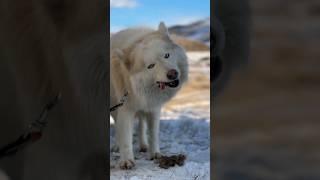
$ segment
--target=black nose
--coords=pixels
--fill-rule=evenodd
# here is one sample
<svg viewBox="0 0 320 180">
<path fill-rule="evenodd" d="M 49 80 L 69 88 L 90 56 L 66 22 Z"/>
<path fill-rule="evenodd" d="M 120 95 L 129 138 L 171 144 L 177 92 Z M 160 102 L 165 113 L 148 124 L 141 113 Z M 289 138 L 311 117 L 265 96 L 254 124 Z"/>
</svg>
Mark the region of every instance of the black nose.
<svg viewBox="0 0 320 180">
<path fill-rule="evenodd" d="M 174 69 L 170 69 L 172 70 L 169 70 L 167 74 L 167 78 L 170 80 L 174 80 L 177 79 L 178 75 L 178 72 Z"/>
</svg>

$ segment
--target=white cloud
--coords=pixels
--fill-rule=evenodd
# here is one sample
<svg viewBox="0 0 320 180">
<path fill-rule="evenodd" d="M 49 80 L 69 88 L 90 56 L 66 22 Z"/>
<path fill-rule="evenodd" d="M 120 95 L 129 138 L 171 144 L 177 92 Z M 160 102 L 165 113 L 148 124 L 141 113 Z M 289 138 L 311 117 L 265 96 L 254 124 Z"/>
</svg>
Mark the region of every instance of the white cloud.
<svg viewBox="0 0 320 180">
<path fill-rule="evenodd" d="M 138 4 L 136 0 L 110 0 L 110 6 L 113 8 L 133 8 L 137 6 Z"/>
</svg>

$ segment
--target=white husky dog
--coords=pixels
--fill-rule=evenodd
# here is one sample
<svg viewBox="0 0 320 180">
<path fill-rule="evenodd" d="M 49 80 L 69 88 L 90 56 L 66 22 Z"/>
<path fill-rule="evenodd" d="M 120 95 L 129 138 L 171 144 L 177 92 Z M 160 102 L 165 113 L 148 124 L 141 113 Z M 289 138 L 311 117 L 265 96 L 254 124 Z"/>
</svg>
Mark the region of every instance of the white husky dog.
<svg viewBox="0 0 320 180">
<path fill-rule="evenodd" d="M 116 34 L 111 37 L 111 54 L 110 77 L 111 81 L 110 88 L 110 106 L 117 105 L 126 92 L 128 92 L 128 98 L 124 105 L 111 113 L 116 123 L 116 139 L 120 152 L 120 169 L 131 169 L 135 164 L 132 144 L 133 128 L 133 123 L 135 118 L 139 118 L 139 130 L 140 150 L 145 152 L 148 148 L 150 155 L 150 159 L 161 157 L 159 146 L 159 119 L 162 106 L 175 95 L 185 81 L 186 82 L 188 75 L 188 65 L 185 51 L 171 40 L 165 24 L 161 22 L 157 30 L 145 28 L 127 29 Z M 148 143 L 146 135 L 146 127 L 148 127 L 150 137 Z"/>
</svg>

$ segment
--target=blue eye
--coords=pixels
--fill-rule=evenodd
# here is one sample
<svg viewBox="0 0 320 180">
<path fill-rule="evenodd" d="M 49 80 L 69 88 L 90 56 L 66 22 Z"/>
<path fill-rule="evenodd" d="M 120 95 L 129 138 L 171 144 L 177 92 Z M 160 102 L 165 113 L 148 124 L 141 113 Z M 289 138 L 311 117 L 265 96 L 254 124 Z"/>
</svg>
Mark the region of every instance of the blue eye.
<svg viewBox="0 0 320 180">
<path fill-rule="evenodd" d="M 168 54 L 167 52 L 164 57 L 166 59 L 168 59 L 170 56 L 169 52 Z"/>
<path fill-rule="evenodd" d="M 151 64 L 146 68 L 151 69 L 155 66 L 155 64 Z"/>
</svg>

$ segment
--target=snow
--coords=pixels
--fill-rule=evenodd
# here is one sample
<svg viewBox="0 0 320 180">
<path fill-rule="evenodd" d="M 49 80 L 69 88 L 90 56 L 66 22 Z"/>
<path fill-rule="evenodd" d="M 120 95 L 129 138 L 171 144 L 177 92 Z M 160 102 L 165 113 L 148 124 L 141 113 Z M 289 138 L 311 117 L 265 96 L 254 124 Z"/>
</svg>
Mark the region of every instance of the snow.
<svg viewBox="0 0 320 180">
<path fill-rule="evenodd" d="M 209 27 L 200 27 L 196 30 L 198 31 L 193 32 L 192 34 L 187 37 L 190 39 L 197 40 L 201 42 L 205 38 L 207 34 L 210 34 L 210 30 Z"/>
<path fill-rule="evenodd" d="M 183 112 L 179 112 L 163 113 L 160 124 L 160 149 L 162 153 L 168 155 L 180 153 L 188 155 L 184 166 L 180 167 L 176 166 L 169 169 L 161 169 L 152 161 L 147 160 L 148 154 L 138 152 L 137 133 L 134 134 L 134 147 L 137 160 L 135 169 L 126 171 L 120 169 L 117 165 L 117 161 L 119 158 L 119 153 L 115 152 L 111 152 L 111 179 L 117 180 L 122 179 L 136 180 L 152 179 L 156 178 L 160 180 L 174 179 L 179 180 L 195 179 L 204 180 L 209 179 L 210 166 L 209 162 L 210 152 L 210 136 L 209 129 L 210 125 L 209 117 L 197 114 L 191 110 Z M 114 143 L 114 129 L 112 125 L 111 134 L 111 148 Z"/>
<path fill-rule="evenodd" d="M 136 130 L 134 133 L 133 142 L 136 166 L 131 170 L 121 170 L 118 165 L 119 153 L 111 150 L 110 159 L 111 172 L 110 179 L 113 180 L 150 180 L 154 179 L 161 180 L 166 180 L 170 179 L 175 180 L 210 180 L 210 109 L 209 111 L 210 104 L 209 93 L 205 94 L 200 103 L 195 102 L 193 106 L 190 105 L 189 97 L 182 93 L 180 96 L 178 92 L 178 100 L 185 98 L 187 103 L 179 103 L 173 106 L 174 108 L 170 110 L 164 109 L 161 115 L 160 128 L 160 149 L 163 154 L 168 155 L 176 154 L 180 153 L 185 154 L 187 158 L 184 165 L 180 167 L 176 166 L 168 169 L 161 169 L 155 162 L 148 160 L 148 153 L 144 153 L 138 152 L 138 139 Z M 190 74 L 199 73 L 207 75 L 208 67 L 203 65 L 200 61 L 201 58 L 209 56 L 211 54 L 205 53 L 192 52 L 188 54 L 190 66 Z M 110 147 L 113 147 L 115 139 L 114 138 L 115 132 L 113 119 L 112 121 L 110 117 L 111 128 L 110 131 Z M 135 129 L 137 129 L 137 120 L 135 123 Z M 192 93 L 197 90 L 192 90 Z M 188 90 L 186 93 L 190 93 Z"/>
<path fill-rule="evenodd" d="M 189 58 L 189 63 L 190 67 L 189 70 L 192 74 L 194 72 L 198 73 L 201 73 L 205 75 L 210 79 L 210 52 L 208 51 L 201 52 L 195 51 L 190 51 L 192 52 L 188 52 L 187 54 Z"/>
</svg>

